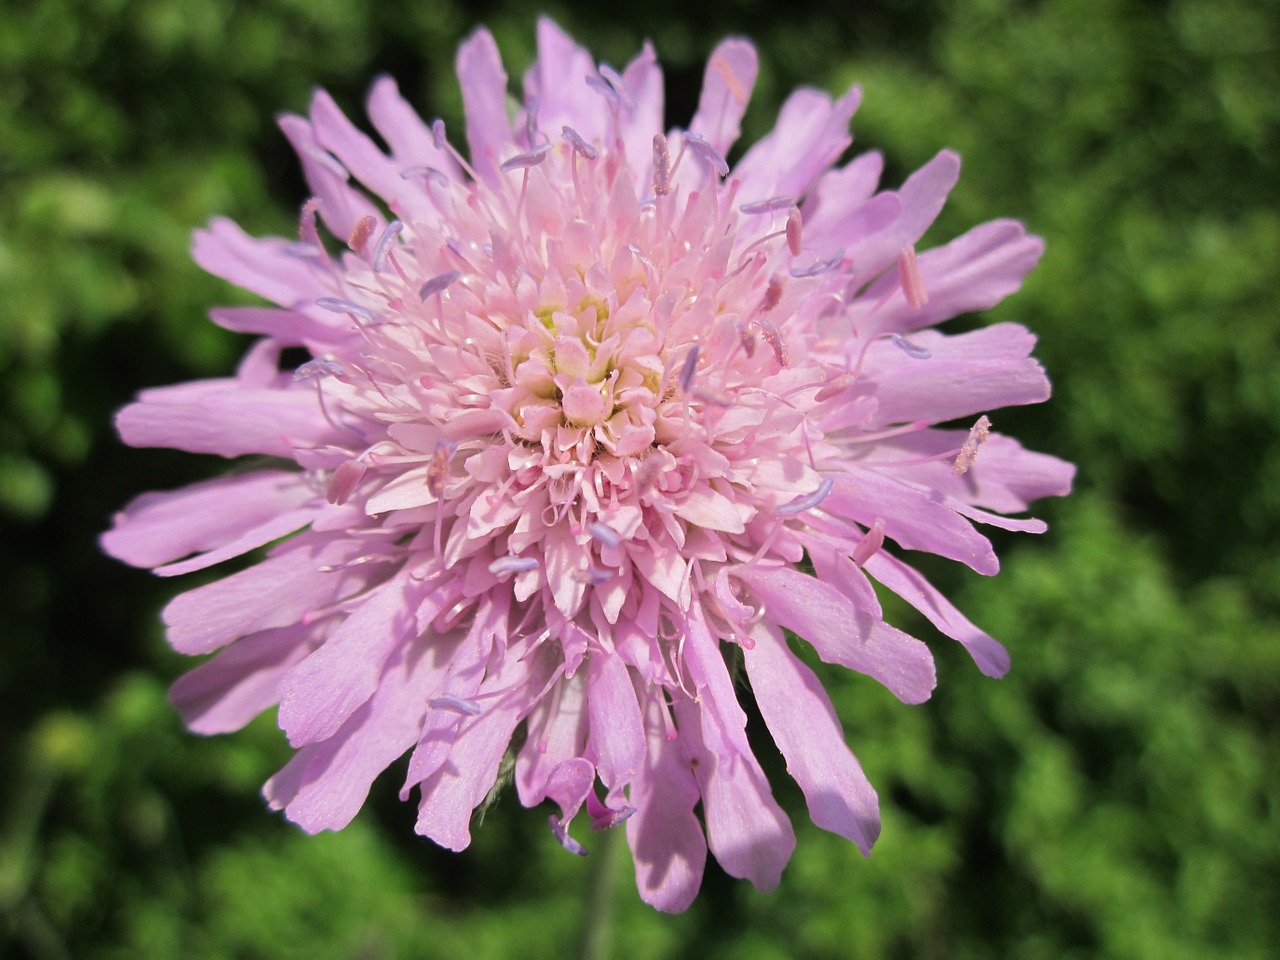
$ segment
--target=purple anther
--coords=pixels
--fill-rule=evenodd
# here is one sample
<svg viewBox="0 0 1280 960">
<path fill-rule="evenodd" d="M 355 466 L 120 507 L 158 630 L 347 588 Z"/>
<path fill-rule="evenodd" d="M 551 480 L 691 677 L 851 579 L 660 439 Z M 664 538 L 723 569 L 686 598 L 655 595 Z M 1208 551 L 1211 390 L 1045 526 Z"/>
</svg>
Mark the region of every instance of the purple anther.
<svg viewBox="0 0 1280 960">
<path fill-rule="evenodd" d="M 516 155 L 502 163 L 499 168 L 503 173 L 526 169 L 542 163 L 551 148 L 551 144 L 542 144 L 525 152 Z"/>
<path fill-rule="evenodd" d="M 444 121 L 438 117 L 433 122 L 431 127 L 433 143 L 436 150 L 444 150 L 446 145 L 446 130 Z"/>
<path fill-rule="evenodd" d="M 617 107 L 619 103 L 619 98 L 617 93 L 606 81 L 595 75 L 586 75 L 584 79 L 587 85 L 607 98 L 614 107 Z"/>
<path fill-rule="evenodd" d="M 802 250 L 802 221 L 801 212 L 797 206 L 792 206 L 788 215 L 785 230 L 788 248 L 793 256 L 799 256 Z"/>
<path fill-rule="evenodd" d="M 682 391 L 687 393 L 692 386 L 698 362 L 700 349 L 698 344 L 694 344 L 686 358 L 678 378 L 678 383 Z"/>
<path fill-rule="evenodd" d="M 425 301 L 430 297 L 442 292 L 460 277 L 460 271 L 451 271 L 434 277 L 423 284 L 419 291 L 420 300 Z"/>
<path fill-rule="evenodd" d="M 444 710 L 467 716 L 478 716 L 482 711 L 481 706 L 475 701 L 445 694 L 428 700 L 428 705 L 434 709 Z"/>
<path fill-rule="evenodd" d="M 919 360 L 926 360 L 931 358 L 931 351 L 912 342 L 905 337 L 898 334 L 893 334 L 890 338 L 891 342 L 911 358 Z"/>
<path fill-rule="evenodd" d="M 393 220 L 384 230 L 376 245 L 373 260 L 373 267 L 376 272 L 381 273 L 386 265 L 386 261 L 392 241 L 404 230 L 404 223 L 399 220 Z"/>
<path fill-rule="evenodd" d="M 302 143 L 300 151 L 315 160 L 328 170 L 345 181 L 350 177 L 349 170 L 331 154 L 310 143 Z"/>
<path fill-rule="evenodd" d="M 795 202 L 794 198 L 788 195 L 781 195 L 767 199 L 743 204 L 739 206 L 740 212 L 750 215 L 775 212 L 792 207 Z"/>
<path fill-rule="evenodd" d="M 489 572 L 500 577 L 536 570 L 541 565 L 535 557 L 504 556 L 493 561 L 488 568 Z"/>
<path fill-rule="evenodd" d="M 703 138 L 698 134 L 687 132 L 683 134 L 683 141 L 686 148 L 691 150 L 711 166 L 718 176 L 723 177 L 727 175 L 729 171 L 728 165 L 724 158 Z"/>
<path fill-rule="evenodd" d="M 366 308 L 351 301 L 339 298 L 323 297 L 315 301 L 317 306 L 329 312 L 350 314 L 360 318 L 371 325 L 377 321 L 374 314 Z"/>
<path fill-rule="evenodd" d="M 598 69 L 601 75 L 613 90 L 620 102 L 629 110 L 634 110 L 635 103 L 623 79 L 613 68 L 606 64 L 601 64 Z"/>
<path fill-rule="evenodd" d="M 321 379 L 325 377 L 332 376 L 340 379 L 344 379 L 345 371 L 341 364 L 335 361 L 316 358 L 302 363 L 294 372 L 292 378 L 295 382 L 310 379 Z"/>
<path fill-rule="evenodd" d="M 586 856 L 589 851 L 568 834 L 567 824 L 561 822 L 553 813 L 549 818 L 549 823 L 553 833 L 560 844 L 569 852 L 579 856 Z"/>
<path fill-rule="evenodd" d="M 820 261 L 806 268 L 793 268 L 789 271 L 791 276 L 798 279 L 812 278 L 828 272 L 840 265 L 844 257 L 844 251 L 842 247 L 832 257 L 825 261 Z"/>
<path fill-rule="evenodd" d="M 313 259 L 323 256 L 325 252 L 321 247 L 311 243 L 296 242 L 287 244 L 284 249 L 285 253 L 290 256 L 305 259 Z"/>
<path fill-rule="evenodd" d="M 909 305 L 913 308 L 917 309 L 929 302 L 919 268 L 914 246 L 907 246 L 900 251 L 898 263 L 899 267 L 899 276 L 903 291 Z"/>
<path fill-rule="evenodd" d="M 456 443 L 440 439 L 436 441 L 433 457 L 428 466 L 426 478 L 426 484 L 429 490 L 435 497 L 439 498 L 443 496 L 445 481 L 449 475 L 450 461 L 456 449 Z"/>
<path fill-rule="evenodd" d="M 588 160 L 593 160 L 597 158 L 598 152 L 596 148 L 589 144 L 572 128 L 566 125 L 562 129 L 562 138 L 569 143 L 577 154 Z"/>
<path fill-rule="evenodd" d="M 790 516 L 807 511 L 819 505 L 826 497 L 833 487 L 833 481 L 829 476 L 822 479 L 817 489 L 809 494 L 801 496 L 787 503 L 776 507 L 774 512 L 778 516 Z"/>
<path fill-rule="evenodd" d="M 596 540 L 608 547 L 615 548 L 619 546 L 622 541 L 620 536 L 613 528 L 602 522 L 596 521 L 587 526 L 588 533 Z"/>
<path fill-rule="evenodd" d="M 653 179 L 655 194 L 661 196 L 668 194 L 670 190 L 670 158 L 667 140 L 663 134 L 659 133 L 654 135 L 652 143 L 654 172 Z"/>
<path fill-rule="evenodd" d="M 591 800 L 595 794 L 588 794 L 588 803 L 591 829 L 595 831 L 601 831 L 615 827 L 621 824 L 637 812 L 637 807 L 627 804 L 616 810 L 608 807 L 601 803 L 592 804 Z"/>
<path fill-rule="evenodd" d="M 433 166 L 416 166 L 404 169 L 400 175 L 402 179 L 409 179 L 421 177 L 438 186 L 448 186 L 451 182 L 447 174 Z"/>
</svg>

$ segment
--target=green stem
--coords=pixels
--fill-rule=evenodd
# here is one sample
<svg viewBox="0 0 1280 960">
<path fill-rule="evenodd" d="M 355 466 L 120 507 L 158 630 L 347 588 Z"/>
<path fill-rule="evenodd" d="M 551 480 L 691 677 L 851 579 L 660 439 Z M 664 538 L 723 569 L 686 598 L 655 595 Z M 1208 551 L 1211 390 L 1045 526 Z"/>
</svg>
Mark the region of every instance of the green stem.
<svg viewBox="0 0 1280 960">
<path fill-rule="evenodd" d="M 624 845 L 622 835 L 625 829 L 620 826 L 597 833 L 591 847 L 591 867 L 586 877 L 590 886 L 588 908 L 583 939 L 582 960 L 609 960 L 612 952 L 612 938 L 619 855 Z"/>
</svg>

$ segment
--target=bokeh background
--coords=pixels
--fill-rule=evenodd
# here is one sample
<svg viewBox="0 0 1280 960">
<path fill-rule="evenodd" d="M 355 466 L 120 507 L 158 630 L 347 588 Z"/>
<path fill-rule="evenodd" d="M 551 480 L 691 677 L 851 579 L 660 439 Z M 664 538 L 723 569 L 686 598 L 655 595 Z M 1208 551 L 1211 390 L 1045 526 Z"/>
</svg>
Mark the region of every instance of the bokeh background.
<svg viewBox="0 0 1280 960">
<path fill-rule="evenodd" d="M 1270 958 L 1280 955 L 1280 578 L 1280 10 L 1269 0 L 870 0 L 853 6 L 817 0 L 584 4 L 405 0 L 368 5 L 338 0 L 5 0 L 0 23 L 0 956 L 20 958 L 569 958 L 793 958 Z M 174 487 L 225 468 L 212 458 L 121 448 L 108 417 L 140 387 L 226 373 L 245 344 L 205 320 L 206 308 L 242 299 L 188 261 L 189 231 L 222 213 L 257 233 L 291 233 L 305 191 L 274 114 L 305 108 L 312 86 L 324 84 L 355 117 L 372 76 L 390 71 L 422 112 L 461 127 L 452 51 L 479 22 L 493 28 L 514 78 L 528 65 L 540 9 L 618 66 L 651 37 L 668 72 L 669 123 L 690 118 L 705 58 L 721 35 L 746 32 L 760 43 L 763 71 L 745 127 L 748 142 L 767 131 L 783 95 L 797 84 L 866 88 L 854 125 L 859 147 L 885 150 L 891 186 L 945 145 L 961 151 L 966 170 L 926 247 L 993 216 L 1018 216 L 1048 240 L 1048 253 L 1021 293 L 982 320 L 1021 319 L 1037 331 L 1056 394 L 1047 406 L 998 414 L 997 427 L 1081 465 L 1076 495 L 1040 509 L 1053 527 L 1045 537 L 999 537 L 1005 572 L 990 581 L 935 563 L 927 570 L 975 620 L 1011 647 L 1015 669 L 1004 681 L 984 679 L 960 650 L 899 607 L 893 616 L 936 646 L 942 682 L 932 702 L 906 708 L 867 678 L 824 671 L 852 744 L 882 795 L 885 829 L 872 859 L 808 824 L 801 797 L 774 761 L 770 772 L 799 832 L 799 849 L 778 890 L 764 895 L 710 867 L 701 897 L 686 915 L 660 916 L 638 902 L 627 855 L 602 846 L 586 861 L 564 854 L 546 828 L 546 816 L 502 796 L 465 855 L 448 854 L 415 837 L 389 774 L 350 829 L 310 839 L 262 806 L 257 789 L 287 754 L 269 715 L 239 735 L 206 740 L 185 733 L 164 697 L 183 664 L 163 643 L 156 612 L 178 586 L 105 560 L 94 542 L 113 511 L 142 489 Z"/>
</svg>

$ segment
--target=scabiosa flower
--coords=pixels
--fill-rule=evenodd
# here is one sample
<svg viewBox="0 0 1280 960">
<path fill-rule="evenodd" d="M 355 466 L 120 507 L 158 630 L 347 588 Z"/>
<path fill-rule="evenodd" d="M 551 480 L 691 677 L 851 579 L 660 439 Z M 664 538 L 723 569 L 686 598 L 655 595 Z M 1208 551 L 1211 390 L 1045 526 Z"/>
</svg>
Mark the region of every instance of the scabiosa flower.
<svg viewBox="0 0 1280 960">
<path fill-rule="evenodd" d="M 308 831 L 343 828 L 358 812 L 376 775 L 409 752 L 403 798 L 419 793 L 418 832 L 455 851 L 468 846 L 471 819 L 513 752 L 515 790 L 526 807 L 552 800 L 551 828 L 569 851 L 584 851 L 570 824 L 585 805 L 591 828 L 625 828 L 642 897 L 662 910 L 684 910 L 698 892 L 708 847 L 726 871 L 766 889 L 777 883 L 795 839 L 751 748 L 730 663 L 742 665 L 756 705 L 819 825 L 869 851 L 879 831 L 877 796 L 847 745 L 827 694 L 787 640 L 794 632 L 824 660 L 872 676 L 908 704 L 928 699 L 936 678 L 926 645 L 884 622 L 871 579 L 902 596 L 994 677 L 1008 669 L 1005 650 L 968 620 L 892 549 L 929 551 L 994 575 L 998 560 L 975 522 L 1036 533 L 1042 522 L 1003 516 L 1070 487 L 1072 467 L 991 431 L 986 410 L 1046 400 L 1050 389 L 1026 329 L 1009 322 L 954 336 L 931 329 L 943 319 L 989 307 L 1016 289 L 1043 249 L 1016 221 L 993 221 L 917 258 L 915 248 L 958 176 L 959 158 L 943 151 L 897 190 L 877 191 L 882 157 L 868 152 L 837 168 L 860 91 L 836 99 L 804 88 L 785 102 L 773 133 L 727 164 L 758 68 L 753 46 L 733 38 L 714 49 L 689 129 L 664 131 L 662 74 L 648 45 L 622 72 L 600 65 L 545 19 L 519 111 L 508 117 L 506 77 L 492 36 L 476 32 L 457 56 L 467 121 L 465 157 L 439 122 L 423 124 L 386 77 L 374 83 L 367 108 L 386 150 L 360 131 L 319 91 L 307 117 L 281 118 L 315 196 L 302 209 L 299 240 L 253 239 L 224 219 L 195 234 L 194 257 L 206 269 L 275 304 L 213 311 L 215 323 L 259 338 L 234 377 L 144 391 L 116 420 L 125 442 L 278 462 L 132 502 L 103 539 L 109 553 L 165 576 L 196 571 L 270 544 L 264 560 L 174 598 L 162 614 L 176 650 L 214 656 L 175 683 L 171 697 L 195 732 L 229 732 L 273 705 L 296 755 L 264 788 L 269 803 Z M 284 349 L 303 348 L 312 359 L 282 370 Z"/>
</svg>

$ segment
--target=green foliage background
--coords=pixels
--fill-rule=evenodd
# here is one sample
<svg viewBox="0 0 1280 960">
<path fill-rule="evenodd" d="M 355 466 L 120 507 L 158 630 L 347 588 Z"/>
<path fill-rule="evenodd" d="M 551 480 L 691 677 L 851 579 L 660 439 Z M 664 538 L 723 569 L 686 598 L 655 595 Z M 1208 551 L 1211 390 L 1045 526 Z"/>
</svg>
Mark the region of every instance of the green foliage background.
<svg viewBox="0 0 1280 960">
<path fill-rule="evenodd" d="M 354 826 L 310 839 L 262 808 L 257 787 L 287 754 L 269 716 L 237 736 L 205 740 L 183 733 L 164 690 L 184 666 L 164 645 L 155 614 L 175 587 L 99 557 L 94 539 L 113 511 L 142 489 L 173 487 L 219 469 L 212 459 L 119 447 L 108 418 L 139 387 L 226 373 L 243 345 L 202 318 L 237 295 L 188 261 L 188 233 L 216 213 L 232 216 L 253 232 L 291 232 L 304 191 L 273 114 L 305 108 L 312 86 L 326 85 L 354 115 L 373 75 L 390 71 L 423 113 L 461 122 L 452 59 L 457 42 L 481 21 L 493 28 L 515 77 L 532 56 L 534 9 L 522 2 L 393 1 L 371 7 L 334 0 L 7 0 L 0 38 L 0 710 L 0 955 L 37 958 L 558 958 L 582 954 L 589 922 L 610 919 L 613 956 L 633 958 L 1271 958 L 1280 950 L 1280 401 L 1280 11 L 1268 0 L 874 0 L 844 14 L 834 0 L 726 0 L 704 8 L 671 2 L 542 8 L 615 65 L 652 37 L 668 72 L 670 122 L 690 117 L 705 56 L 724 33 L 753 34 L 764 60 L 746 138 L 762 135 L 791 87 L 865 85 L 858 144 L 885 149 L 893 183 L 946 144 L 962 151 L 966 169 L 932 241 L 998 215 L 1018 216 L 1048 240 L 1048 254 L 1023 291 L 990 316 L 1029 322 L 1057 389 L 1050 405 L 998 415 L 998 427 L 1081 465 L 1077 494 L 1040 510 L 1053 526 L 1045 537 L 1000 540 L 1005 572 L 990 582 L 936 565 L 929 572 L 1014 653 L 1014 671 L 999 683 L 981 677 L 959 650 L 899 609 L 898 620 L 936 643 L 942 683 L 931 703 L 905 708 L 866 678 L 825 672 L 851 742 L 883 796 L 885 831 L 872 859 L 809 826 L 800 795 L 772 762 L 777 789 L 798 825 L 799 850 L 778 891 L 763 895 L 710 869 L 701 899 L 682 917 L 659 916 L 637 901 L 625 851 L 578 860 L 559 850 L 540 815 L 503 796 L 464 856 L 447 855 L 417 838 L 387 776 Z"/>
</svg>

